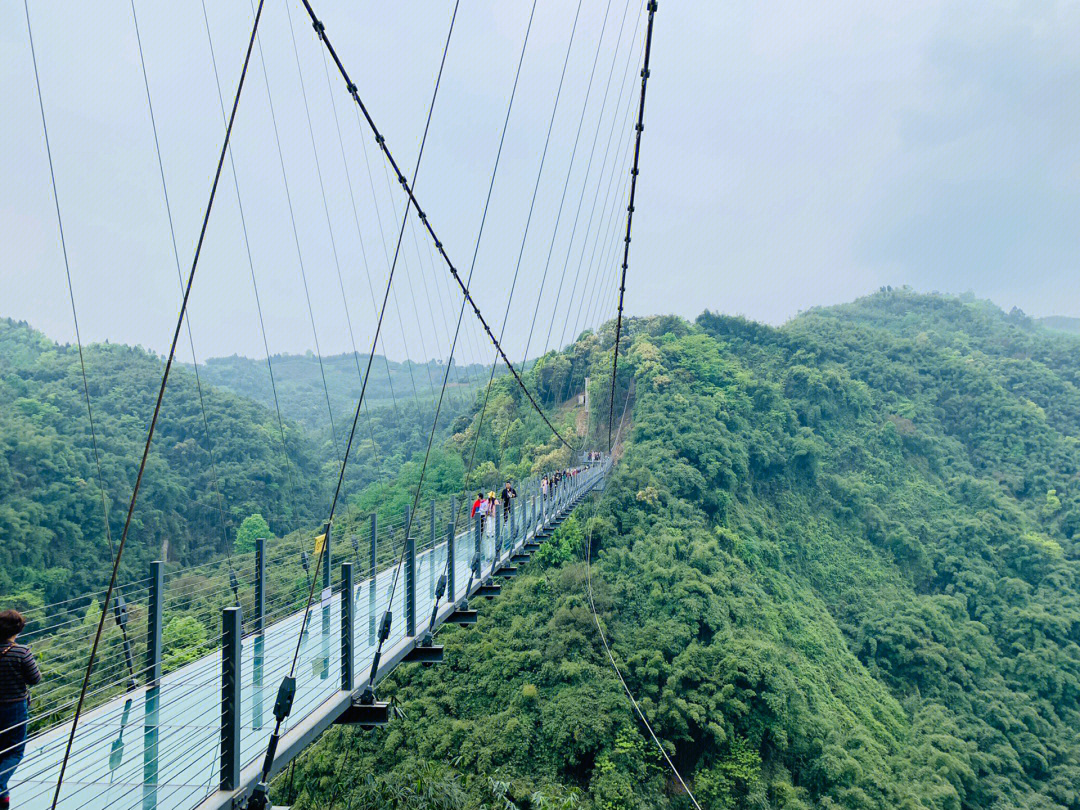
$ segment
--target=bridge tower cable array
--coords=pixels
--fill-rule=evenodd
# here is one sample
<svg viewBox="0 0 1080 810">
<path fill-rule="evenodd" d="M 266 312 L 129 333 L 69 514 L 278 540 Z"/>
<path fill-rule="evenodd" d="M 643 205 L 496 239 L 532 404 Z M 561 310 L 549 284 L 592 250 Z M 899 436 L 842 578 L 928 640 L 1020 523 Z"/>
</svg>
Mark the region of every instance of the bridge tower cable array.
<svg viewBox="0 0 1080 810">
<path fill-rule="evenodd" d="M 471 284 L 492 196 L 519 81 L 537 4 L 534 0 L 530 10 L 530 14 L 509 99 L 476 239 L 466 284 Z M 563 81 L 581 6 L 579 0 L 556 95 L 528 215 L 523 232 L 521 246 L 509 292 L 500 333 L 504 335 L 528 230 L 532 215 L 544 162 L 546 156 Z M 498 360 L 498 355 L 493 359 L 482 410 L 478 421 L 469 463 L 464 478 L 462 503 L 467 503 L 471 476 L 474 466 L 478 441 Z M 441 598 L 443 594 L 451 560 L 447 555 L 433 607 L 426 638 L 430 639 Z M 466 301 L 462 298 L 443 382 L 444 392 L 461 330 Z M 415 512 L 416 505 L 434 436 L 435 428 L 433 424 L 426 455 L 411 514 Z"/>
<path fill-rule="evenodd" d="M 637 181 L 639 173 L 639 161 L 647 85 L 650 73 L 649 69 L 654 18 L 657 7 L 657 0 L 649 0 L 648 11 L 649 12 L 644 53 L 643 66 L 641 72 L 641 88 L 636 133 L 633 167 L 631 171 L 631 180 L 630 195 L 627 210 L 627 222 L 620 282 L 612 374 L 609 404 L 608 437 L 608 449 L 610 454 L 612 447 L 612 432 L 619 346 L 621 334 L 623 308 L 631 238 L 631 230 Z"/>
<path fill-rule="evenodd" d="M 281 682 L 274 709 L 275 723 L 263 761 L 260 779 L 248 801 L 248 808 L 260 810 L 268 805 L 268 782 L 274 762 L 283 724 L 290 714 L 296 690 L 295 671 L 314 594 L 314 587 L 324 555 L 320 554 L 316 558 L 315 573 L 309 586 L 303 617 L 288 673 Z M 390 295 L 393 278 L 409 213 L 409 207 L 413 202 L 411 198 L 404 213 L 392 261 L 359 396 L 347 442 L 342 457 L 338 476 L 326 523 L 324 537 L 328 540 L 344 480 L 375 354 Z M 432 97 L 414 173 L 414 182 L 419 169 L 435 104 L 441 84 L 442 75 L 457 16 L 457 2 L 454 8 Z M 391 595 L 379 637 L 379 651 L 389 633 Z M 379 655 L 376 650 L 371 672 L 377 672 Z M 408 544 L 409 528 L 406 527 L 402 556 Z M 315 27 L 321 40 L 325 36 L 319 25 Z"/>
<path fill-rule="evenodd" d="M 535 409 L 548 427 L 567 448 L 573 447 L 554 426 L 543 412 L 532 393 L 525 384 L 518 371 L 507 355 L 475 301 L 466 282 L 462 279 L 459 271 L 450 258 L 443 243 L 438 237 L 428 217 L 416 197 L 412 186 L 404 175 L 386 144 L 385 139 L 358 93 L 358 89 L 348 73 L 325 31 L 325 27 L 315 13 L 309 0 L 301 0 L 309 15 L 318 37 L 326 48 L 346 84 L 347 90 L 360 110 L 378 145 L 389 163 L 412 206 L 416 208 L 417 214 L 468 304 L 510 372 Z"/>
<path fill-rule="evenodd" d="M 565 282 L 570 258 L 578 232 L 584 199 L 591 174 L 598 140 L 610 93 L 611 85 L 618 54 L 623 37 L 631 0 L 626 0 L 617 32 L 608 75 L 604 85 L 604 90 L 588 156 L 569 237 L 567 242 L 563 268 L 560 273 L 559 284 L 556 294 L 556 304 L 552 317 L 548 322 L 548 329 L 545 339 L 544 355 L 550 349 L 555 317 Z M 575 286 L 578 279 L 575 274 Z"/>
<path fill-rule="evenodd" d="M 288 26 L 293 49 L 306 120 L 326 224 L 348 332 L 358 378 L 363 380 L 351 315 L 349 309 L 336 242 L 327 199 L 325 185 L 311 117 L 310 107 L 299 55 L 289 3 L 285 1 L 284 5 L 288 20 Z M 365 415 L 373 451 L 378 467 L 378 452 L 369 408 L 365 401 Z M 266 73 L 261 43 L 259 43 L 260 61 L 263 65 L 268 97 L 270 96 L 269 79 Z M 280 138 L 276 130 L 277 125 L 276 118 L 271 117 L 275 130 L 275 142 L 280 146 Z M 323 374 L 324 389 L 329 407 L 329 392 L 325 388 L 325 374 Z M 397 407 L 396 398 L 391 399 L 396 412 Z M 322 373 L 322 360 L 320 355 L 320 370 Z M 336 122 L 336 107 L 333 115 Z M 340 127 L 338 133 L 340 139 Z M 331 416 L 331 428 L 333 424 Z"/>
<path fill-rule="evenodd" d="M 194 279 L 205 238 L 244 84 L 261 17 L 264 0 L 260 0 L 249 39 L 221 150 L 218 159 L 180 309 L 163 372 L 126 515 L 122 533 L 118 542 L 104 603 L 108 607 L 113 597 L 119 568 L 130 529 L 132 519 L 169 376 L 175 357 L 177 345 L 185 317 Z M 51 805 L 54 810 L 60 795 L 64 774 L 76 733 L 78 723 L 108 611 L 102 610 L 98 622 L 77 705 Z M 37 67 L 36 54 L 34 54 L 35 75 L 43 123 L 45 118 Z M 28 0 L 23 1 L 33 55 L 33 38 L 28 5 Z"/>
<path fill-rule="evenodd" d="M 296 489 L 276 380 L 259 290 L 247 223 L 232 144 L 230 143 L 228 153 L 230 167 L 248 268 L 251 280 L 261 341 L 266 355 L 267 368 L 285 468 L 294 532 L 300 530 L 300 513 L 297 507 Z M 223 126 L 228 125 L 227 112 L 205 0 L 200 0 L 215 88 Z M 305 552 L 299 534 L 295 533 L 297 549 L 302 559 Z M 253 5 L 252 12 L 254 17 L 255 10 Z"/>
<path fill-rule="evenodd" d="M 466 285 L 471 284 L 490 205 L 492 195 L 515 97 L 535 14 L 537 0 L 533 0 L 525 34 L 490 179 L 470 266 Z M 444 371 L 442 387 L 428 439 L 426 450 L 406 528 L 406 538 L 410 537 L 412 523 L 415 517 L 435 435 L 439 413 L 441 408 L 451 366 L 449 361 Z M 375 680 L 383 642 L 381 638 L 373 660 L 365 694 L 373 701 Z M 461 301 L 454 336 L 449 355 L 451 362 L 454 356 L 465 312 L 465 299 Z M 397 563 L 390 591 L 390 604 L 397 586 L 405 551 L 404 547 Z M 449 563 L 449 554 L 441 579 L 444 583 Z M 436 601 L 432 616 L 436 616 L 438 603 Z"/>
<path fill-rule="evenodd" d="M 500 335 L 504 336 L 513 297 L 522 261 L 545 163 L 575 35 L 580 16 L 582 1 L 578 1 L 576 10 L 547 130 L 520 245 L 502 324 Z M 485 390 L 483 403 L 477 425 L 463 487 L 463 498 L 467 497 L 469 491 L 472 472 L 474 467 L 479 439 L 486 414 L 498 359 L 496 354 Z M 507 438 L 504 431 L 503 441 Z M 509 422 L 506 431 L 511 427 Z"/>
<path fill-rule="evenodd" d="M 224 501 L 217 472 L 213 439 L 211 434 L 191 324 L 191 317 L 186 317 L 185 326 L 191 355 L 202 424 L 206 441 L 211 473 L 211 481 L 215 495 L 223 543 L 228 558 L 231 588 L 236 606 L 240 604 L 237 582 L 225 517 Z M 135 0 L 131 0 L 130 5 L 147 105 L 162 193 L 169 231 L 171 250 L 175 266 L 179 289 L 183 294 L 183 277 L 176 237 L 172 208 L 165 175 L 156 119 L 149 83 L 142 41 L 135 4 Z"/>
<path fill-rule="evenodd" d="M 610 193 L 615 177 L 622 174 L 620 169 L 626 157 L 631 138 L 619 138 L 611 165 L 607 186 L 602 207 L 602 213 L 593 242 L 593 249 L 585 273 L 585 282 L 579 295 L 576 289 L 584 261 L 584 254 L 592 228 L 592 221 L 609 158 L 616 131 L 623 132 L 633 106 L 632 82 L 628 82 L 630 75 L 630 68 L 635 56 L 640 26 L 644 13 L 638 13 L 636 17 L 634 30 L 628 44 L 623 73 L 619 83 L 618 99 L 614 107 L 591 209 L 589 222 L 581 247 L 574 287 L 567 305 L 562 334 L 557 345 L 563 345 L 566 328 L 574 301 L 577 296 L 579 317 L 585 301 L 591 298 L 598 300 L 604 297 L 601 291 L 590 289 L 597 246 L 600 242 L 605 223 L 609 227 L 604 237 L 605 253 L 611 237 L 611 224 L 616 217 L 619 206 L 619 197 L 612 198 Z M 573 379 L 572 367 L 562 395 L 564 401 L 569 397 Z M 580 333 L 575 322 L 575 329 L 571 336 L 571 340 Z M 625 109 L 620 120 L 619 108 Z M 606 256 L 601 256 L 601 263 L 606 262 Z M 643 1 L 639 12 L 645 11 Z M 581 442 L 583 447 L 587 434 Z"/>
<path fill-rule="evenodd" d="M 625 124 L 632 108 L 632 92 L 629 88 L 630 68 L 633 63 L 645 3 L 635 17 L 635 27 L 628 46 L 622 74 L 619 83 L 619 101 L 614 109 L 605 147 L 600 173 L 594 195 L 593 206 L 594 211 L 598 199 L 613 142 L 615 143 L 615 155 L 612 161 L 603 203 L 601 207 L 602 217 L 594 237 L 581 296 L 576 296 L 576 289 L 569 300 L 572 304 L 577 299 L 577 314 L 574 331 L 569 334 L 572 341 L 579 333 L 580 314 L 586 301 L 590 301 L 595 291 L 590 289 L 597 247 L 600 243 L 609 214 L 614 217 L 618 199 L 612 200 L 613 206 L 609 209 L 608 204 L 614 179 L 625 156 L 622 136 L 616 142 L 615 135 L 617 131 L 622 135 L 625 131 Z M 565 341 L 572 306 L 568 306 L 559 345 Z M 629 95 L 630 101 L 627 105 L 621 121 L 618 114 L 624 95 Z M 584 261 L 584 252 L 587 246 L 587 239 L 582 242 L 582 252 L 579 258 L 579 264 Z"/>
<path fill-rule="evenodd" d="M 586 113 L 605 32 L 610 14 L 611 0 L 607 0 L 596 51 L 594 55 L 584 98 L 564 183 L 555 217 L 541 281 L 526 343 L 522 356 L 522 364 L 526 363 L 539 312 L 555 242 L 561 220 L 563 210 Z"/>
</svg>

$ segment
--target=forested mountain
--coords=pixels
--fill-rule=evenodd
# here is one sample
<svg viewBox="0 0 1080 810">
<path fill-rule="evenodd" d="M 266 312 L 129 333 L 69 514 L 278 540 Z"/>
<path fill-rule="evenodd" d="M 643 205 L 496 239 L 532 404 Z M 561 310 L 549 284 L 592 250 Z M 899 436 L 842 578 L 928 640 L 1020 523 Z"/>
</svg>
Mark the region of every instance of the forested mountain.
<svg viewBox="0 0 1080 810">
<path fill-rule="evenodd" d="M 1080 318 L 1061 316 L 1049 316 L 1036 319 L 1039 324 L 1049 329 L 1074 334 L 1080 334 Z"/>
<path fill-rule="evenodd" d="M 636 319 L 627 323 L 615 410 L 628 402 L 618 461 L 604 493 L 587 502 L 494 602 L 483 602 L 477 627 L 441 631 L 448 662 L 430 669 L 403 666 L 379 688 L 404 714 L 382 731 L 334 728 L 274 785 L 278 799 L 300 808 L 688 808 L 690 803 L 632 713 L 600 643 L 586 591 L 583 548 L 591 548 L 596 607 L 630 689 L 704 808 L 1080 808 L 1080 340 L 983 302 L 894 290 L 838 307 L 810 310 L 779 329 L 707 312 L 691 324 L 677 318 Z M 76 351 L 11 320 L 0 322 L 0 591 L 20 606 L 100 589 L 108 559 Z M 294 483 L 285 471 L 273 408 L 219 388 L 203 379 L 230 541 L 244 516 L 261 511 L 276 535 L 317 524 L 335 468 L 335 448 L 321 431 L 286 423 Z M 179 368 L 171 380 L 125 566 L 133 577 L 167 540 L 171 559 L 197 562 L 225 548 L 197 396 L 191 371 Z M 480 400 L 470 394 L 448 412 L 428 469 L 424 495 L 456 491 L 476 447 L 472 484 L 485 486 L 571 462 L 510 378 L 496 380 L 478 436 Z M 136 348 L 95 344 L 85 354 L 114 534 L 119 532 L 162 360 Z M 605 447 L 613 330 L 611 324 L 538 361 L 525 377 L 559 431 L 581 447 Z M 373 509 L 399 513 L 416 483 L 429 425 L 378 407 L 363 425 L 341 530 Z M 592 378 L 590 419 L 574 404 L 586 373 Z"/>
<path fill-rule="evenodd" d="M 302 355 L 280 354 L 271 358 L 278 400 L 284 416 L 312 430 L 328 433 L 327 391 L 336 420 L 351 415 L 361 389 L 361 378 L 357 369 L 357 357 L 349 353 L 323 357 L 321 367 L 317 356 L 310 351 Z M 415 418 L 417 400 L 429 412 L 432 399 L 436 398 L 446 370 L 445 365 L 432 361 L 424 363 L 391 361 L 377 354 L 373 361 L 371 378 L 364 399 L 373 408 L 395 406 Z M 254 400 L 270 408 L 274 406 L 273 392 L 266 359 L 256 360 L 234 355 L 229 357 L 211 358 L 199 367 L 204 382 Z M 486 382 L 491 367 L 456 365 L 451 368 L 448 383 L 449 396 L 452 401 L 470 400 L 479 382 Z M 365 352 L 359 358 L 360 369 L 366 368 L 367 356 Z M 324 392 L 323 374 L 327 384 Z"/>
<path fill-rule="evenodd" d="M 311 528 L 324 518 L 338 470 L 341 449 L 330 441 L 329 430 L 310 429 L 286 416 L 284 427 L 289 460 L 286 464 L 278 419 L 271 406 L 213 385 L 214 376 L 204 372 L 202 382 L 206 427 L 192 370 L 176 364 L 171 372 L 119 582 L 145 578 L 148 560 L 164 557 L 177 563 L 196 564 L 226 552 L 235 542 L 239 526 L 250 514 L 262 514 L 274 536 Z M 56 344 L 26 324 L 0 318 L 0 599 L 23 608 L 100 590 L 107 581 L 111 555 L 106 537 L 77 347 Z M 113 538 L 120 534 L 162 371 L 163 359 L 140 348 L 96 343 L 85 348 L 86 368 Z M 406 411 L 374 404 L 361 419 L 344 492 L 351 498 L 374 481 L 397 475 L 406 461 L 427 445 L 433 403 L 423 401 L 419 417 L 410 395 Z M 356 373 L 352 358 L 328 380 L 338 381 L 332 395 L 340 425 L 338 440 L 343 446 L 356 404 L 346 372 Z M 280 364 L 297 413 L 301 414 L 309 365 L 317 365 L 313 357 Z M 474 391 L 460 389 L 446 401 L 440 419 L 440 435 L 446 435 L 462 407 L 473 407 Z M 237 360 L 231 364 L 234 387 L 259 389 L 253 375 L 258 369 L 268 381 L 265 361 Z M 309 397 L 325 418 L 325 397 L 320 380 L 317 394 Z"/>
<path fill-rule="evenodd" d="M 22 606 L 56 601 L 103 588 L 111 556 L 106 540 L 77 347 L 56 344 L 23 323 L 0 319 L 0 593 Z M 193 374 L 178 366 L 171 374 L 123 568 L 143 578 L 148 560 L 158 558 L 166 543 L 168 558 L 195 564 L 225 550 L 216 492 L 221 492 L 230 542 L 240 521 L 253 512 L 262 512 L 278 534 L 291 530 L 297 521 L 311 521 L 318 494 L 321 462 L 317 447 L 294 424 L 285 425 L 293 471 L 290 481 L 284 466 L 278 426 L 270 411 L 244 398 L 206 386 L 203 391 L 214 448 L 214 466 L 210 461 Z M 119 537 L 162 370 L 162 359 L 141 349 L 118 345 L 97 344 L 85 347 L 86 365 L 112 533 Z"/>
<path fill-rule="evenodd" d="M 622 455 L 604 492 L 562 527 L 556 541 L 491 603 L 483 603 L 479 626 L 442 632 L 448 662 L 432 669 L 403 667 L 379 688 L 405 715 L 381 731 L 334 729 L 301 759 L 292 778 L 278 782 L 279 797 L 301 808 L 467 808 L 490 807 L 686 808 L 690 805 L 631 711 L 600 645 L 585 591 L 584 543 L 591 542 L 597 608 L 630 689 L 705 808 L 1080 808 L 1080 341 L 984 303 L 897 290 L 839 307 L 809 311 L 781 328 L 705 313 L 693 325 L 672 317 L 631 321 L 620 369 L 620 399 L 634 382 Z M 610 328 L 573 349 L 593 370 L 594 433 L 606 417 L 602 374 L 611 361 Z M 530 421 L 509 386 L 499 389 L 503 422 Z M 507 447 L 485 439 L 495 477 Z M 551 355 L 536 370 L 558 370 Z"/>
</svg>

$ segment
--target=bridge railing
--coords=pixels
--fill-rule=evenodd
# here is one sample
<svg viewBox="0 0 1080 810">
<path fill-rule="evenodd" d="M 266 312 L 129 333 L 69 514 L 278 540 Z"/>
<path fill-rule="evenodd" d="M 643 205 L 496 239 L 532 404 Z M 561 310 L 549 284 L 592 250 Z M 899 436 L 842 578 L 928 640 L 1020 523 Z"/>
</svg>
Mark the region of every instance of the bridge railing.
<svg viewBox="0 0 1080 810">
<path fill-rule="evenodd" d="M 343 690 L 343 654 L 356 685 L 366 677 L 375 650 L 377 625 L 388 608 L 394 616 L 386 650 L 398 650 L 427 631 L 440 575 L 446 570 L 453 587 L 440 604 L 451 605 L 465 598 L 478 541 L 482 556 L 481 579 L 489 579 L 498 565 L 547 517 L 551 517 L 607 468 L 598 464 L 585 467 L 576 478 L 544 496 L 537 479 L 522 482 L 506 520 L 501 505 L 483 530 L 465 511 L 472 506 L 449 498 L 431 502 L 414 518 L 411 544 L 403 536 L 408 516 L 382 521 L 372 514 L 355 538 L 333 535 L 324 549 L 313 609 L 301 634 L 303 607 L 316 566 L 313 558 L 304 565 L 295 539 L 258 540 L 256 550 L 219 562 L 169 572 L 162 563 L 153 563 L 148 576 L 122 589 L 123 601 L 107 607 L 115 613 L 67 769 L 60 807 L 190 807 L 221 788 L 234 769 L 248 766 L 263 754 L 273 722 L 271 711 L 278 683 L 289 670 L 298 639 L 297 695 L 287 732 Z M 26 755 L 13 780 L 22 807 L 49 806 L 70 726 L 64 718 L 77 694 L 77 683 L 47 683 L 36 691 Z M 46 674 L 59 673 L 56 662 L 78 661 L 91 614 L 62 619 L 66 623 L 32 641 Z M 221 711 L 227 677 L 238 690 L 233 713 Z M 343 605 L 344 562 L 348 564 L 354 597 Z M 349 652 L 343 653 L 343 610 L 353 638 Z M 405 553 L 397 587 L 391 585 L 403 544 Z M 235 718 L 226 739 L 223 730 L 229 717 Z M 451 545 L 454 565 L 446 566 Z"/>
</svg>

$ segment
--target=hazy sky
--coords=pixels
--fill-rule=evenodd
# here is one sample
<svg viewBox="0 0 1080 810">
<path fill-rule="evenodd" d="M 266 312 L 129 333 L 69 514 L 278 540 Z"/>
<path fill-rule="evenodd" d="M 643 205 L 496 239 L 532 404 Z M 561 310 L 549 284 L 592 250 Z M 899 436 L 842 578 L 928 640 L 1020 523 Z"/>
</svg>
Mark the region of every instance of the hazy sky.
<svg viewBox="0 0 1080 810">
<path fill-rule="evenodd" d="M 1039 315 L 1080 313 L 1080 2 L 699 2 L 661 0 L 656 23 L 626 304 L 630 314 L 677 313 L 691 317 L 708 308 L 778 323 L 811 306 L 848 300 L 885 284 L 976 294 Z M 361 351 L 373 336 L 373 293 L 380 299 L 404 201 L 335 74 L 327 82 L 323 52 L 297 0 L 267 0 L 259 37 L 267 73 L 256 50 L 232 139 L 238 182 L 271 352 L 305 350 L 315 346 L 296 246 L 298 240 L 322 351 L 350 350 L 346 306 Z M 133 342 L 161 351 L 170 339 L 180 296 L 129 1 L 30 0 L 30 9 L 83 339 Z M 613 314 L 645 16 L 641 0 L 583 0 L 504 340 L 513 357 L 559 343 L 580 327 Z M 525 0 L 462 0 L 416 190 L 455 263 L 467 274 L 531 4 Z M 61 340 L 73 335 L 22 0 L 0 5 L 0 313 L 25 320 Z M 136 2 L 182 268 L 187 271 L 224 130 L 200 2 Z M 314 5 L 396 158 L 411 176 L 453 3 L 314 0 Z M 500 332 L 577 2 L 548 0 L 537 4 L 472 286 L 483 312 Z M 264 353 L 233 178 L 227 163 L 190 303 L 198 356 Z M 393 357 L 444 356 L 460 301 L 420 230 L 407 229 L 381 347 Z M 248 0 L 206 0 L 225 101 L 234 91 L 253 14 Z M 468 313 L 460 358 L 491 359 Z M 268 102 L 273 101 L 296 222 L 294 238 Z M 320 192 L 316 155 L 329 207 L 329 227 Z M 310 107 L 315 149 L 308 129 L 302 86 Z"/>
</svg>

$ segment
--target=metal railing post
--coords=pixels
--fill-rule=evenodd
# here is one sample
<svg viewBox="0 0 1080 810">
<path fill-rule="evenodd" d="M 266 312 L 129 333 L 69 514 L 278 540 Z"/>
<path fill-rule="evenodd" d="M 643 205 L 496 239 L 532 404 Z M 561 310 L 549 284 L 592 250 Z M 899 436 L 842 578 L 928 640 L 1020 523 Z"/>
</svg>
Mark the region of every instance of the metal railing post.
<svg viewBox="0 0 1080 810">
<path fill-rule="evenodd" d="M 376 629 L 376 589 L 378 544 L 377 533 L 377 514 L 373 512 L 370 516 L 370 566 L 369 573 L 368 606 L 369 623 L 368 641 L 369 645 L 375 645 Z"/>
<path fill-rule="evenodd" d="M 405 542 L 405 555 L 404 568 L 406 635 L 412 637 L 416 635 L 416 579 L 415 572 L 416 557 L 415 540 L 410 535 Z"/>
<path fill-rule="evenodd" d="M 328 590 L 331 586 L 331 528 L 329 524 L 326 524 L 325 529 L 322 567 L 323 565 L 323 588 Z"/>
<path fill-rule="evenodd" d="M 455 575 L 455 524 L 452 516 L 447 526 L 447 538 L 446 545 L 447 561 L 446 566 L 447 576 L 448 600 L 452 602 L 456 600 Z M 453 510 L 451 514 L 453 517 Z"/>
<path fill-rule="evenodd" d="M 509 545 L 512 550 L 515 544 L 517 524 L 515 505 L 515 500 L 513 499 L 508 502 Z"/>
<path fill-rule="evenodd" d="M 240 607 L 225 607 L 222 612 L 221 722 L 220 745 L 220 789 L 229 791 L 237 789 L 240 781 L 241 685 L 241 657 L 242 615 Z"/>
<path fill-rule="evenodd" d="M 159 751 L 159 722 L 160 686 L 154 685 L 146 691 L 144 707 L 143 754 L 142 810 L 157 810 L 159 771 L 158 767 Z"/>
<path fill-rule="evenodd" d="M 265 538 L 257 538 L 255 542 L 255 603 L 254 632 L 263 633 L 265 625 L 266 569 Z"/>
<path fill-rule="evenodd" d="M 435 581 L 436 537 L 436 501 L 433 497 L 430 501 L 430 541 L 428 554 L 429 590 L 429 594 L 430 598 L 434 599 L 435 593 Z"/>
<path fill-rule="evenodd" d="M 164 592 L 164 561 L 153 561 L 151 567 L 147 631 L 146 687 L 157 686 L 162 674 L 162 643 Z"/>
<path fill-rule="evenodd" d="M 355 645 L 355 602 L 353 597 L 354 581 L 353 563 L 345 561 L 342 565 L 341 620 L 341 689 L 347 691 L 352 691 L 355 687 L 354 655 Z"/>
</svg>

